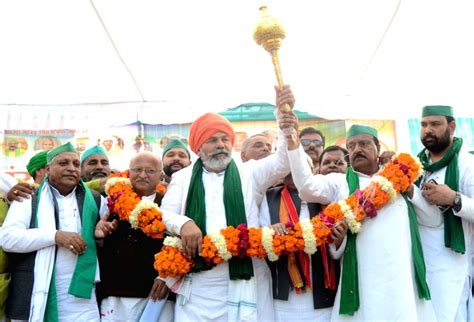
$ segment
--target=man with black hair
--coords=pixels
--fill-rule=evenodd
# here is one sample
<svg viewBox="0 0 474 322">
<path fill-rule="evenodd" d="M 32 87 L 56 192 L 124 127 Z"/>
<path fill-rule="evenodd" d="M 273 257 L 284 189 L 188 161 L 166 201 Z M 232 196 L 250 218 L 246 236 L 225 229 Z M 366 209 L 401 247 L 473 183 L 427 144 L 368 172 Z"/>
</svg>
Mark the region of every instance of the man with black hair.
<svg viewBox="0 0 474 322">
<path fill-rule="evenodd" d="M 325 146 L 325 138 L 322 132 L 312 127 L 308 127 L 301 130 L 299 135 L 300 141 L 303 148 L 306 153 L 310 156 L 313 161 L 313 169 L 314 173 L 318 173 L 320 156 Z"/>
<path fill-rule="evenodd" d="M 398 196 L 379 210 L 376 218 L 365 220 L 359 232 L 355 234 L 349 231 L 340 247 L 330 249 L 335 259 L 343 253 L 341 278 L 335 300 L 331 321 L 432 321 L 435 317 L 430 298 L 429 290 L 426 282 L 423 255 L 419 238 L 416 217 L 408 201 L 403 196 Z M 356 191 L 367 187 L 380 170 L 378 160 L 380 149 L 377 130 L 368 126 L 353 124 L 348 132 L 346 144 L 352 167 L 347 169 L 346 174 L 332 173 L 325 175 L 311 175 L 311 170 L 305 160 L 306 156 L 298 141 L 288 136 L 288 152 L 293 178 L 302 200 L 325 204 L 342 201 Z"/>
<path fill-rule="evenodd" d="M 347 150 L 337 145 L 333 145 L 326 148 L 322 153 L 319 160 L 319 173 L 325 175 L 333 172 L 338 173 L 345 173 L 350 163 L 349 160 L 349 154 Z"/>
<path fill-rule="evenodd" d="M 172 174 L 190 165 L 191 164 L 190 153 L 188 149 L 184 143 L 180 140 L 173 140 L 167 144 L 163 150 L 163 154 L 162 158 L 163 164 L 164 179 L 168 184 L 171 180 Z"/>
<path fill-rule="evenodd" d="M 470 272 L 472 255 L 471 240 L 472 242 L 474 215 L 474 159 L 465 148 L 462 138 L 454 136 L 456 125 L 453 115 L 453 110 L 451 106 L 425 106 L 422 111 L 421 128 L 421 140 L 425 148 L 417 155 L 424 166 L 424 174 L 419 183 L 421 190 L 415 189 L 413 201 L 417 211 L 421 238 L 427 266 L 427 276 L 438 321 L 463 321 L 472 320 L 472 301 Z"/>
</svg>

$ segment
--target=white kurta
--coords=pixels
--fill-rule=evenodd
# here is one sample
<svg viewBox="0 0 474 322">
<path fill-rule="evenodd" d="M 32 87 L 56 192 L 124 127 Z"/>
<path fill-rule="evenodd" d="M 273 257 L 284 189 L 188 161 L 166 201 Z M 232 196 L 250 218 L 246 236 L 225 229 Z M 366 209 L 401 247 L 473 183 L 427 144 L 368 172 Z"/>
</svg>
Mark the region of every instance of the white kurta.
<svg viewBox="0 0 474 322">
<path fill-rule="evenodd" d="M 35 251 L 55 245 L 56 229 L 45 229 L 39 228 L 33 229 L 29 229 L 31 214 L 31 199 L 23 202 L 14 201 L 11 205 L 5 221 L 0 233 L 0 243 L 6 251 L 24 253 Z M 70 251 L 62 247 L 57 248 L 55 271 L 59 320 L 99 320 L 99 314 L 94 289 L 92 290 L 91 299 L 86 299 L 78 298 L 67 293 L 78 257 Z M 81 224 L 75 190 L 66 196 L 62 196 L 56 189 L 52 188 L 58 203 L 59 213 L 59 230 L 80 233 L 81 231 Z M 107 211 L 107 206 L 103 197 L 100 211 L 101 215 Z M 96 281 L 99 281 L 99 269 L 97 264 L 96 275 Z M 35 276 L 41 273 L 35 265 Z"/>
<path fill-rule="evenodd" d="M 229 270 L 228 263 L 222 263 L 210 270 L 192 274 L 192 287 L 189 301 L 184 305 L 180 305 L 180 296 L 178 296 L 175 308 L 175 321 L 228 321 L 227 306 L 229 282 Z M 258 208 L 262 201 L 265 191 L 278 180 L 287 175 L 289 171 L 289 166 L 286 154 L 286 140 L 281 140 L 276 154 L 257 161 L 251 160 L 239 166 L 248 227 L 255 227 L 259 226 L 258 215 Z M 167 228 L 172 234 L 179 235 L 182 225 L 190 219 L 184 216 L 186 200 L 192 172 L 192 165 L 173 174 L 172 180 L 162 201 L 163 218 Z M 215 173 L 203 171 L 203 182 L 205 191 L 206 215 L 206 229 L 208 233 L 215 232 L 227 226 L 223 198 L 223 187 L 224 173 Z M 253 260 L 255 273 L 258 285 L 257 302 L 259 316 L 258 321 L 273 321 L 272 296 L 268 293 L 270 281 L 264 276 L 268 273 L 268 268 L 263 261 Z"/>
<path fill-rule="evenodd" d="M 357 236 L 356 243 L 358 266 L 360 307 L 353 316 L 339 315 L 341 283 L 338 288 L 331 320 L 338 321 L 429 321 L 435 320 L 434 312 L 430 301 L 419 300 L 417 293 L 412 256 L 410 231 L 407 207 L 403 198 L 400 197 L 380 210 L 376 218 L 365 220 L 360 231 Z M 344 174 L 332 173 L 325 176 L 321 175 L 312 176 L 303 150 L 300 146 L 300 149 L 288 152 L 294 181 L 300 193 L 301 198 L 309 202 L 317 202 L 325 204 L 347 198 L 349 193 L 349 188 Z M 358 172 L 361 190 L 367 186 L 371 178 Z"/>
<path fill-rule="evenodd" d="M 273 299 L 273 303 L 275 312 L 275 321 L 279 322 L 296 321 L 311 321 L 315 322 L 320 321 L 329 321 L 331 316 L 332 307 L 317 309 L 314 308 L 313 293 L 312 291 L 302 292 L 301 294 L 297 294 L 294 289 L 290 289 L 289 295 L 287 301 L 277 299 Z M 260 208 L 260 225 L 263 227 L 271 225 L 271 218 L 269 211 L 266 194 Z M 301 207 L 299 217 L 300 220 L 310 218 L 308 206 L 306 201 L 301 201 Z M 310 262 L 310 272 L 312 269 L 310 260 Z M 311 279 L 313 284 L 312 275 L 311 273 Z"/>
<path fill-rule="evenodd" d="M 461 151 L 458 156 L 459 174 L 459 191 L 462 195 L 462 210 L 454 215 L 461 217 L 463 227 L 466 249 L 466 254 L 456 253 L 444 245 L 444 218 L 437 206 L 429 204 L 422 196 L 420 190 L 416 189 L 412 200 L 416 208 L 420 229 L 420 236 L 422 241 L 427 271 L 427 277 L 436 314 L 438 321 L 459 321 L 474 320 L 474 316 L 467 314 L 472 308 L 472 296 L 471 292 L 472 282 L 470 277 L 472 264 L 472 240 L 474 216 L 474 157 L 465 151 Z M 435 180 L 439 185 L 444 183 L 446 171 L 446 167 L 433 173 L 426 173 L 423 181 Z"/>
<path fill-rule="evenodd" d="M 6 195 L 12 187 L 16 185 L 18 183 L 16 179 L 10 175 L 6 173 L 2 172 L 0 172 L 0 197 L 3 197 L 4 193 Z"/>
</svg>

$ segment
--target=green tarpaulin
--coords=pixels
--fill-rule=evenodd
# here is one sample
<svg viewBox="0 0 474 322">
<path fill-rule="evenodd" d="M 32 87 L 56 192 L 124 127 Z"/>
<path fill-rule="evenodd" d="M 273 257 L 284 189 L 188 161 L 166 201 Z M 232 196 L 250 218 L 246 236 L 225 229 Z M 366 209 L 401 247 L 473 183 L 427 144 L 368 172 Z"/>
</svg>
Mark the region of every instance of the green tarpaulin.
<svg viewBox="0 0 474 322">
<path fill-rule="evenodd" d="M 246 103 L 238 106 L 234 108 L 230 108 L 223 112 L 218 113 L 225 117 L 232 122 L 259 121 L 268 120 L 275 120 L 274 111 L 275 109 L 275 105 L 267 103 Z M 318 117 L 305 112 L 301 112 L 295 109 L 294 111 L 299 120 L 310 119 L 322 119 Z"/>
</svg>

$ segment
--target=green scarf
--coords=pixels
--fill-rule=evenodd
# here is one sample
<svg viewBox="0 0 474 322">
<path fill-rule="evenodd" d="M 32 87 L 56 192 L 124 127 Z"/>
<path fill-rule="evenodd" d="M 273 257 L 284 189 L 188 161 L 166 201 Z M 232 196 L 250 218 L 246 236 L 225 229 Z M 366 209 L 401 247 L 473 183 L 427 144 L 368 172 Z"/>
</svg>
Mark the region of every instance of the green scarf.
<svg viewBox="0 0 474 322">
<path fill-rule="evenodd" d="M 232 160 L 225 171 L 224 180 L 224 202 L 227 225 L 236 227 L 240 224 L 247 224 L 246 215 L 239 171 L 234 161 Z M 205 191 L 202 179 L 203 171 L 202 159 L 198 158 L 193 167 L 191 179 L 187 197 L 185 215 L 193 220 L 200 229 L 204 237 L 207 234 L 206 229 L 206 216 Z M 229 262 L 229 274 L 231 280 L 244 279 L 250 279 L 253 275 L 253 269 L 250 257 L 241 258 L 233 257 Z M 202 257 L 198 257 L 192 271 L 197 272 L 213 268 L 206 263 Z"/>
<path fill-rule="evenodd" d="M 403 193 L 402 195 L 407 205 L 409 218 L 410 228 L 410 232 L 412 244 L 412 255 L 415 271 L 415 280 L 417 287 L 418 295 L 420 299 L 431 300 L 430 293 L 426 280 L 426 269 L 421 241 L 419 233 L 418 225 L 416 217 L 417 217 L 415 209 L 412 203 L 410 202 L 406 193 Z"/>
<path fill-rule="evenodd" d="M 348 229 L 343 261 L 341 283 L 341 293 L 339 314 L 353 315 L 358 309 L 360 305 L 358 282 L 358 269 L 356 243 L 356 235 L 349 230 Z M 346 178 L 349 188 L 349 195 L 353 194 L 360 186 L 358 176 L 354 171 L 352 167 L 348 167 L 346 174 Z"/>
<path fill-rule="evenodd" d="M 94 285 L 97 262 L 97 255 L 94 235 L 95 231 L 95 227 L 98 217 L 98 210 L 92 194 L 88 187 L 81 181 L 80 184 L 83 188 L 85 192 L 82 210 L 82 230 L 81 235 L 86 243 L 86 249 L 84 254 L 78 256 L 68 293 L 80 298 L 90 299 Z M 53 268 L 46 308 L 44 321 L 58 321 L 57 294 L 55 280 L 55 268 Z M 45 183 L 48 181 L 46 177 L 39 188 L 36 211 L 35 215 L 35 229 L 38 224 L 37 215 L 37 211 L 40 205 L 41 193 Z"/>
<path fill-rule="evenodd" d="M 360 305 L 358 282 L 358 270 L 356 246 L 356 235 L 348 231 L 342 269 L 340 308 L 339 314 L 353 315 L 358 309 Z M 410 234 L 412 243 L 412 255 L 415 272 L 415 280 L 419 298 L 429 300 L 430 298 L 430 292 L 426 280 L 426 270 L 423 252 L 416 219 L 416 213 L 414 207 L 404 194 L 403 196 L 407 204 L 410 227 Z M 350 166 L 346 172 L 346 178 L 349 188 L 349 193 L 353 194 L 355 190 L 360 188 L 358 176 Z"/>
<path fill-rule="evenodd" d="M 434 163 L 430 164 L 430 160 L 425 148 L 418 155 L 425 171 L 432 173 L 446 167 L 445 182 L 443 182 L 455 191 L 459 191 L 459 179 L 458 158 L 458 154 L 462 146 L 463 140 L 454 136 L 452 144 L 449 150 L 441 159 Z M 453 251 L 464 254 L 465 252 L 465 242 L 461 217 L 455 216 L 453 211 L 450 207 L 444 214 L 444 232 L 445 246 L 451 248 Z"/>
</svg>

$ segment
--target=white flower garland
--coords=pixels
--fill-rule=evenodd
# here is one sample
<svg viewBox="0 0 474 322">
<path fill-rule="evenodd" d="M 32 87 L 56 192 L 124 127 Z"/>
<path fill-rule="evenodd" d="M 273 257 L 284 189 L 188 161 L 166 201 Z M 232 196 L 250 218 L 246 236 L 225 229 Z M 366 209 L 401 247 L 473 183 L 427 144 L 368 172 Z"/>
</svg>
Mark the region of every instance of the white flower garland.
<svg viewBox="0 0 474 322">
<path fill-rule="evenodd" d="M 105 185 L 105 192 L 108 196 L 109 194 L 109 190 L 110 188 L 118 183 L 122 183 L 126 185 L 131 186 L 132 185 L 130 180 L 129 178 L 119 177 L 113 177 L 109 179 L 108 179 Z"/>
<path fill-rule="evenodd" d="M 178 237 L 167 236 L 164 240 L 163 245 L 177 248 L 182 252 L 183 250 L 183 245 L 181 239 Z"/>
<path fill-rule="evenodd" d="M 275 234 L 275 230 L 269 227 L 262 227 L 262 237 L 261 241 L 264 248 L 266 252 L 267 256 L 270 261 L 277 261 L 280 257 L 274 253 L 273 248 L 273 235 Z"/>
<path fill-rule="evenodd" d="M 215 233 L 209 234 L 209 236 L 215 247 L 216 247 L 220 257 L 221 257 L 226 261 L 230 260 L 232 258 L 232 254 L 227 250 L 227 246 L 225 238 L 220 232 Z"/>
<path fill-rule="evenodd" d="M 360 231 L 361 227 L 361 223 L 356 221 L 356 218 L 351 208 L 344 200 L 338 202 L 339 206 L 341 207 L 341 211 L 344 215 L 344 216 L 349 228 L 353 234 L 357 234 Z"/>
<path fill-rule="evenodd" d="M 382 190 L 388 194 L 390 198 L 390 202 L 395 200 L 397 197 L 397 192 L 394 188 L 392 182 L 385 178 L 385 177 L 380 176 L 376 176 L 373 178 L 373 182 L 379 184 Z"/>
<path fill-rule="evenodd" d="M 129 216 L 129 221 L 131 225 L 132 228 L 137 229 L 138 229 L 138 223 L 139 225 L 138 216 L 143 210 L 148 209 L 157 208 L 155 209 L 159 211 L 158 207 L 157 206 L 154 202 L 144 199 L 142 199 L 135 207 Z"/>
<path fill-rule="evenodd" d="M 314 254 L 317 250 L 317 247 L 316 238 L 313 232 L 313 226 L 310 220 L 311 219 L 303 219 L 299 221 L 302 231 L 305 246 L 304 251 L 304 252 L 310 255 Z"/>
</svg>

